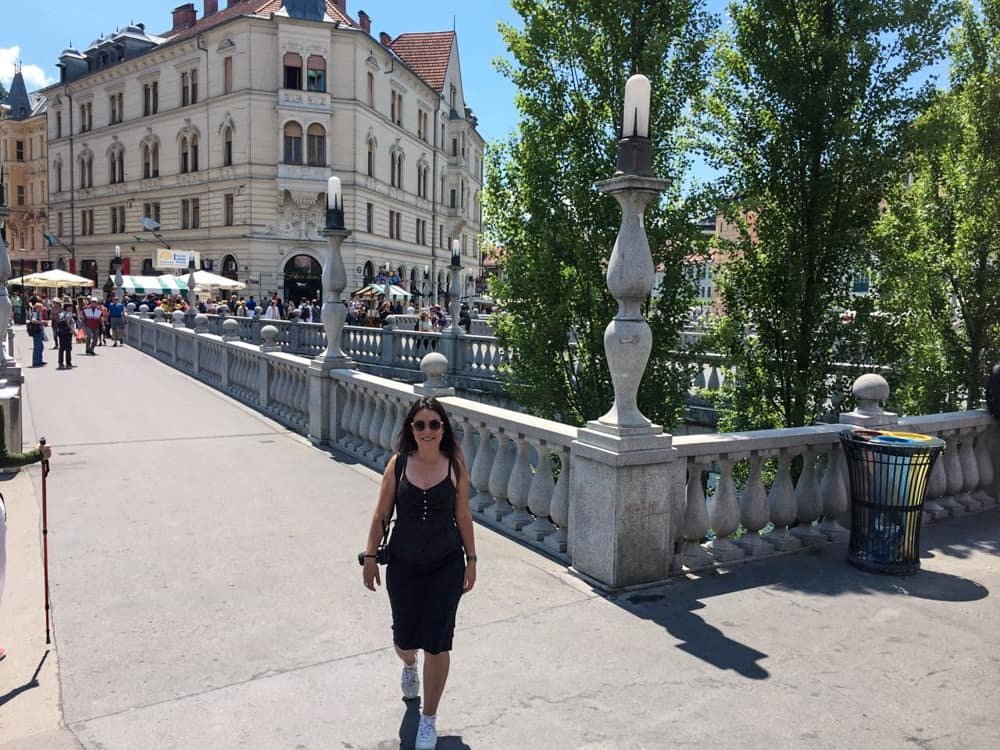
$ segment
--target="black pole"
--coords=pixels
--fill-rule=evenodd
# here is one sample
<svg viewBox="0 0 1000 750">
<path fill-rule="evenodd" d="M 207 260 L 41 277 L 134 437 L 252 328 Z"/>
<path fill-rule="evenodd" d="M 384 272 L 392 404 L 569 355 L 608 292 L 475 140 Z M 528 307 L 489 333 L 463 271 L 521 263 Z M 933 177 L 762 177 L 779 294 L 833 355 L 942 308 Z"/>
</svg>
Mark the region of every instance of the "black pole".
<svg viewBox="0 0 1000 750">
<path fill-rule="evenodd" d="M 49 470 L 49 461 L 43 458 L 42 463 L 42 525 L 44 584 L 46 641 L 47 645 L 51 643 L 50 630 L 50 595 L 48 569 L 47 520 L 47 485 L 46 481 Z M 46 438 L 41 437 L 38 444 L 44 448 L 46 444 Z"/>
</svg>

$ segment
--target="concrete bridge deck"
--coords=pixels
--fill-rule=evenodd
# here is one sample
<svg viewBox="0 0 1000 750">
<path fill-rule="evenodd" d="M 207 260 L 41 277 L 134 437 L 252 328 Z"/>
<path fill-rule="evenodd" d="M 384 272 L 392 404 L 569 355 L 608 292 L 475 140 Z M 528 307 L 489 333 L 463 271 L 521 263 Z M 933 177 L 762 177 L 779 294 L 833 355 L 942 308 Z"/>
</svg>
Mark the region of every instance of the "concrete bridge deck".
<svg viewBox="0 0 1000 750">
<path fill-rule="evenodd" d="M 52 351 L 46 369 L 25 369 L 25 439 L 45 434 L 54 448 L 48 494 L 54 646 L 45 656 L 39 541 L 40 474 L 37 466 L 0 480 L 9 509 L 7 592 L 0 610 L 0 642 L 10 653 L 0 664 L 0 750 L 291 749 L 412 747 L 418 708 L 400 699 L 386 595 L 363 590 L 354 556 L 363 542 L 379 478 L 372 471 L 329 454 L 221 394 L 129 348 L 104 348 L 71 371 L 57 371 Z M 744 565 L 727 572 L 606 598 L 552 561 L 478 526 L 480 582 L 460 607 L 451 679 L 439 713 L 440 750 L 528 747 L 551 749 L 740 747 L 753 748 L 997 748 L 1000 743 L 995 697 L 1000 693 L 1000 605 L 1000 513 L 992 512 L 931 527 L 924 533 L 924 571 L 910 579 L 879 578 L 847 567 L 842 546 Z M 31 362 L 22 328 L 17 339 L 18 361 Z"/>
</svg>

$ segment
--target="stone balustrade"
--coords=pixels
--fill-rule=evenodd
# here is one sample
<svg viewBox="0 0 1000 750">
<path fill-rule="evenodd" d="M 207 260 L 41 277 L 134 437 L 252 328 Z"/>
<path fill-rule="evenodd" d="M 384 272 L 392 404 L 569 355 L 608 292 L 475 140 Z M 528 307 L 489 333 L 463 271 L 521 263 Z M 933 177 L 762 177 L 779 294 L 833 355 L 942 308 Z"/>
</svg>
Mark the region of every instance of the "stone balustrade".
<svg viewBox="0 0 1000 750">
<path fill-rule="evenodd" d="M 277 325 L 260 345 L 242 340 L 248 320 L 229 317 L 215 334 L 211 320 L 201 332 L 131 315 L 127 322 L 127 343 L 211 385 L 298 432 L 380 470 L 388 460 L 410 404 L 421 392 L 437 395 L 449 413 L 470 470 L 470 503 L 476 520 L 572 564 L 574 541 L 591 545 L 596 531 L 576 528 L 571 484 L 580 431 L 573 427 L 455 396 L 443 379 L 455 382 L 453 372 L 443 355 L 457 337 L 355 328 L 348 351 L 352 357 L 368 357 L 374 362 L 391 345 L 392 355 L 428 377 L 422 386 L 352 369 L 319 370 L 311 359 L 277 350 L 283 331 L 306 324 Z M 850 424 L 935 435 L 948 444 L 930 475 L 923 520 L 929 522 L 997 506 L 997 468 L 1000 451 L 996 421 L 983 410 L 899 418 L 881 409 L 889 389 L 881 377 L 866 374 L 854 383 L 858 409 L 841 417 L 843 424 L 725 434 L 675 436 L 662 461 L 683 462 L 684 491 L 669 505 L 674 543 L 668 566 L 672 572 L 693 571 L 802 550 L 845 537 L 849 506 L 849 481 L 838 434 Z M 496 361 L 463 347 L 465 366 L 496 367 Z"/>
</svg>

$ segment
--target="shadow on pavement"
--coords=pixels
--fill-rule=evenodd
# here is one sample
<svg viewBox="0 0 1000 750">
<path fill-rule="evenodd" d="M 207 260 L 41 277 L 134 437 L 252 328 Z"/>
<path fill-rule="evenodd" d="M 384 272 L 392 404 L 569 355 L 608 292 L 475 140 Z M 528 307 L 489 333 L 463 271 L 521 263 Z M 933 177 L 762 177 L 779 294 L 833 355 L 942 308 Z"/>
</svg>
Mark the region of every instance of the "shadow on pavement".
<svg viewBox="0 0 1000 750">
<path fill-rule="evenodd" d="M 0 708 L 21 694 L 29 690 L 39 687 L 38 676 L 48 655 L 50 650 L 47 648 L 30 679 L 22 685 L 12 689 L 5 694 L 0 695 Z"/>
<path fill-rule="evenodd" d="M 409 700 L 403 698 L 406 708 L 399 730 L 399 750 L 414 750 L 415 739 L 419 722 L 421 704 L 420 698 Z M 435 750 L 472 750 L 469 746 L 463 742 L 462 738 L 457 736 L 439 736 Z M 379 744 L 378 750 L 390 750 L 396 747 L 395 741 Z"/>
</svg>

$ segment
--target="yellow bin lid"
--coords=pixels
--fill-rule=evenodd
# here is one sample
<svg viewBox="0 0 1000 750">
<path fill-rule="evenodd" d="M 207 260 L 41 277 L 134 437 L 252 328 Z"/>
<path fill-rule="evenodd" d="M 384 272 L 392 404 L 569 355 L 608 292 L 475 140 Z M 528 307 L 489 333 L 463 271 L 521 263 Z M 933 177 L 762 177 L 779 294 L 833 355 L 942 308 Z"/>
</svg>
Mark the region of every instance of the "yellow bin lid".
<svg viewBox="0 0 1000 750">
<path fill-rule="evenodd" d="M 932 436 L 916 433 L 881 430 L 877 430 L 882 434 L 893 437 L 901 438 L 920 441 L 930 441 L 934 439 Z"/>
</svg>

